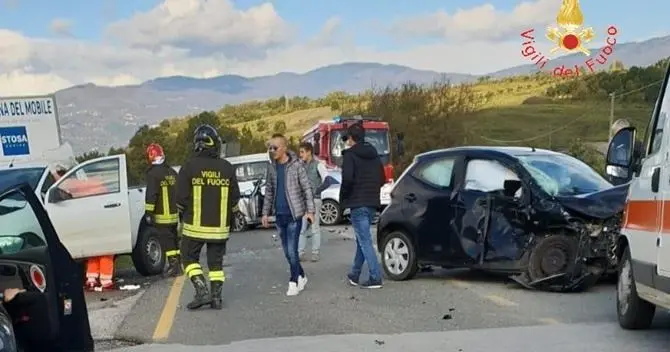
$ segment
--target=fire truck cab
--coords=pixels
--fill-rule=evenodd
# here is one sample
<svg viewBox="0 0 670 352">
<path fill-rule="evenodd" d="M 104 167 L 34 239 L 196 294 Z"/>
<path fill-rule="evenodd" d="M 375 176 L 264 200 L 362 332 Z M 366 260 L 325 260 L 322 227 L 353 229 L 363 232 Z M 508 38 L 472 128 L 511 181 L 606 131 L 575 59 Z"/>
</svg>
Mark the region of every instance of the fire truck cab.
<svg viewBox="0 0 670 352">
<path fill-rule="evenodd" d="M 389 182 L 393 182 L 393 168 L 391 162 L 389 131 L 389 127 L 388 123 L 377 118 L 360 116 L 346 117 L 337 116 L 331 120 L 320 121 L 302 135 L 301 142 L 310 142 L 314 147 L 314 153 L 320 160 L 324 161 L 329 168 L 340 168 L 342 165 L 342 153 L 345 147 L 344 141 L 342 138 L 345 134 L 348 127 L 354 124 L 361 124 L 366 131 L 365 141 L 374 146 L 379 154 L 384 165 L 385 175 Z"/>
<path fill-rule="evenodd" d="M 336 116 L 333 120 L 320 121 L 302 135 L 301 142 L 307 142 L 313 145 L 315 157 L 325 163 L 329 171 L 335 174 L 335 179 L 339 179 L 343 158 L 343 152 L 345 148 L 344 138 L 347 128 L 353 124 L 361 124 L 365 130 L 365 141 L 369 143 L 375 147 L 382 161 L 387 182 L 380 190 L 380 201 L 382 208 L 390 203 L 390 191 L 393 185 L 393 168 L 391 161 L 389 130 L 389 126 L 387 122 L 374 118 L 358 116 L 348 118 Z M 348 209 L 342 209 L 339 200 L 339 184 L 330 187 L 321 193 L 322 206 L 319 212 L 321 223 L 326 226 L 338 224 L 348 214 Z"/>
<path fill-rule="evenodd" d="M 650 327 L 657 306 L 670 310 L 670 120 L 668 116 L 670 112 L 669 68 L 666 72 L 665 78 L 645 135 L 644 141 L 639 149 L 635 147 L 636 131 L 633 127 L 621 128 L 611 139 L 607 154 L 607 176 L 630 180 L 626 207 L 622 221 L 621 234 L 615 247 L 619 263 L 617 290 L 617 309 L 619 324 L 626 329 L 644 329 Z"/>
</svg>

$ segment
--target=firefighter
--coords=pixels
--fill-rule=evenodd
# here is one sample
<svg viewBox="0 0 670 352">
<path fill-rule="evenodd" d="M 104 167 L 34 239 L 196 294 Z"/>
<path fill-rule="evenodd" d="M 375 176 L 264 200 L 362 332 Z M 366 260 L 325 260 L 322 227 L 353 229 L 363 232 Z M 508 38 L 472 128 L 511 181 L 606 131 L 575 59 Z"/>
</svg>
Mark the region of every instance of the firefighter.
<svg viewBox="0 0 670 352">
<path fill-rule="evenodd" d="M 195 288 L 194 300 L 187 304 L 187 308 L 192 310 L 207 305 L 214 309 L 222 309 L 222 290 L 225 279 L 223 268 L 223 259 L 230 230 L 230 225 L 240 197 L 238 184 L 233 166 L 227 161 L 221 158 L 222 141 L 215 129 L 209 125 L 202 125 L 196 128 L 194 135 L 194 155 L 181 167 L 177 182 L 177 204 L 182 222 L 181 254 L 185 272 Z M 199 263 L 200 254 L 203 244 L 207 244 L 207 257 L 208 275 L 211 287 L 211 297 L 202 267 Z"/>
<path fill-rule="evenodd" d="M 165 154 L 163 149 L 159 144 L 153 143 L 147 147 L 146 152 L 147 161 L 150 165 L 146 175 L 145 218 L 146 222 L 158 231 L 161 246 L 164 251 L 168 265 L 166 272 L 166 276 L 176 276 L 180 274 L 181 267 L 180 258 L 180 252 L 178 249 L 178 214 L 176 204 L 176 188 L 177 174 L 165 161 Z"/>
</svg>

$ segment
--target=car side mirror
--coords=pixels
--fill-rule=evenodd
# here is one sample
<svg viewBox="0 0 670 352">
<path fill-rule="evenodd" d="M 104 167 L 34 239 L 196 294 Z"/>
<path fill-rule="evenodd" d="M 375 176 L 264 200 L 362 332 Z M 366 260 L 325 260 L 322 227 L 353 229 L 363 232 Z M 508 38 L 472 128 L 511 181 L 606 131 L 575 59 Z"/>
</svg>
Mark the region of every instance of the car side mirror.
<svg viewBox="0 0 670 352">
<path fill-rule="evenodd" d="M 509 179 L 504 181 L 503 188 L 503 192 L 506 197 L 514 197 L 516 192 L 522 187 L 522 181 L 518 180 Z"/>
<path fill-rule="evenodd" d="M 317 132 L 314 136 L 313 139 L 313 153 L 315 156 L 319 156 L 320 152 L 320 133 Z"/>
<path fill-rule="evenodd" d="M 623 179 L 627 181 L 632 177 L 632 167 L 636 162 L 635 157 L 637 156 L 635 152 L 635 137 L 636 131 L 634 127 L 625 127 L 616 132 L 609 143 L 606 158 L 606 173 L 610 179 Z"/>
<path fill-rule="evenodd" d="M 51 203 L 58 203 L 73 198 L 71 194 L 57 187 L 55 188 L 54 188 L 49 191 L 48 202 Z"/>
</svg>

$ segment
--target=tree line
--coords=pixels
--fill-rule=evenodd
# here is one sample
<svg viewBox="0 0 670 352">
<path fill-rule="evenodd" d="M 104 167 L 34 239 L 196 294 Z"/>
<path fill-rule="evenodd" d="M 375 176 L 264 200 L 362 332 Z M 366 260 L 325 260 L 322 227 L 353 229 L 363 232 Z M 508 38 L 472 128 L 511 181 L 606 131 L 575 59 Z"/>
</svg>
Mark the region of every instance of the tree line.
<svg viewBox="0 0 670 352">
<path fill-rule="evenodd" d="M 149 143 L 160 143 L 166 151 L 168 164 L 181 165 L 191 153 L 193 132 L 198 125 L 206 123 L 216 127 L 226 141 L 239 143 L 241 155 L 265 152 L 267 138 L 273 133 L 282 133 L 286 131 L 286 122 L 281 120 L 270 125 L 263 117 L 275 115 L 291 109 L 298 110 L 322 106 L 328 106 L 344 115 L 376 116 L 388 122 L 391 127 L 392 145 L 397 145 L 397 134 L 403 134 L 405 155 L 393 155 L 396 172 L 401 172 L 412 160 L 415 154 L 435 149 L 468 144 L 468 134 L 463 123 L 481 108 L 487 97 L 475 92 L 476 84 L 453 85 L 444 81 L 425 86 L 409 82 L 400 86 L 369 90 L 359 94 L 335 92 L 319 99 L 281 97 L 263 102 L 251 102 L 238 105 L 227 105 L 217 112 L 206 112 L 180 119 L 165 120 L 156 127 L 143 126 L 138 129 L 126 148 L 111 148 L 107 155 L 125 153 L 127 158 L 129 181 L 132 185 L 142 184 L 147 164 L 144 152 Z M 643 87 L 661 79 L 668 64 L 667 59 L 645 68 L 633 67 L 627 69 L 617 66 L 614 70 L 559 81 L 545 92 L 545 97 L 550 101 L 557 97 L 567 96 L 571 99 L 605 99 L 610 92 L 621 92 Z M 602 158 L 576 140 L 572 145 L 567 146 L 567 152 L 584 160 L 602 172 Z M 657 85 L 623 97 L 629 101 L 650 102 L 656 99 L 659 89 Z M 517 82 L 522 85 L 534 82 L 546 82 L 552 78 L 542 73 L 525 76 L 501 79 L 502 83 Z M 79 162 L 103 155 L 98 152 L 88 152 L 77 158 Z M 233 128 L 232 123 L 247 122 L 257 120 L 256 124 L 246 124 L 240 129 Z M 295 150 L 299 141 L 294 137 L 290 137 L 291 148 Z M 480 80 L 479 84 L 491 84 L 491 79 L 487 77 Z"/>
</svg>

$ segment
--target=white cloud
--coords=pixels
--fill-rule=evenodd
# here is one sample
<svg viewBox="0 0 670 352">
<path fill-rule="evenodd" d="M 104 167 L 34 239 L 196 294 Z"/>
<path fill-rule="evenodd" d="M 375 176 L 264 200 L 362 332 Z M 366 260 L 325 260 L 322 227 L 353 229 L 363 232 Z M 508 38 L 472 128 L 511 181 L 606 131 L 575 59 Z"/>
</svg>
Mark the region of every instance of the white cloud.
<svg viewBox="0 0 670 352">
<path fill-rule="evenodd" d="M 210 77 L 225 74 L 238 74 L 246 76 L 270 75 L 283 71 L 302 73 L 325 65 L 356 61 L 406 65 L 414 68 L 438 71 L 481 74 L 525 63 L 520 54 L 520 42 L 517 32 L 506 41 L 493 41 L 489 31 L 498 28 L 500 33 L 522 25 L 527 28 L 545 19 L 553 21 L 557 0 L 538 0 L 533 3 L 523 3 L 508 13 L 498 11 L 487 5 L 435 18 L 443 18 L 441 29 L 432 33 L 461 32 L 480 39 L 466 42 L 445 41 L 435 44 L 426 44 L 397 50 L 382 50 L 372 47 L 355 45 L 354 41 L 342 35 L 339 17 L 332 17 L 310 38 L 300 41 L 292 39 L 293 27 L 280 17 L 269 2 L 246 10 L 240 10 L 233 7 L 231 0 L 165 0 L 162 4 L 149 11 L 110 25 L 106 32 L 116 40 L 94 43 L 70 38 L 52 39 L 29 38 L 19 33 L 0 29 L 0 95 L 19 95 L 47 93 L 73 85 L 91 82 L 100 85 L 116 85 L 135 84 L 161 76 L 180 75 L 199 77 Z M 412 35 L 419 35 L 419 21 Z"/>
<path fill-rule="evenodd" d="M 277 13 L 271 3 L 266 3 L 243 10 L 236 9 L 232 0 L 166 0 L 148 12 L 137 14 L 130 18 L 111 24 L 108 29 L 108 34 L 124 43 L 134 47 L 155 49 L 164 46 L 171 46 L 196 50 L 207 54 L 228 48 L 227 54 L 231 56 L 254 49 L 261 49 L 285 43 L 291 39 L 292 29 Z"/>
<path fill-rule="evenodd" d="M 404 19 L 394 24 L 391 32 L 401 37 L 432 37 L 463 42 L 476 40 L 493 41 L 505 40 L 516 37 L 521 31 L 529 28 L 539 26 L 543 27 L 555 20 L 560 4 L 558 0 L 539 0 L 531 2 L 522 2 L 511 11 L 506 12 L 497 9 L 491 4 L 486 4 L 467 9 L 460 9 L 451 14 L 443 10 L 430 14 Z"/>
<path fill-rule="evenodd" d="M 51 32 L 57 35 L 68 37 L 72 37 L 71 29 L 73 24 L 72 20 L 57 18 L 51 21 L 49 28 Z"/>
</svg>

